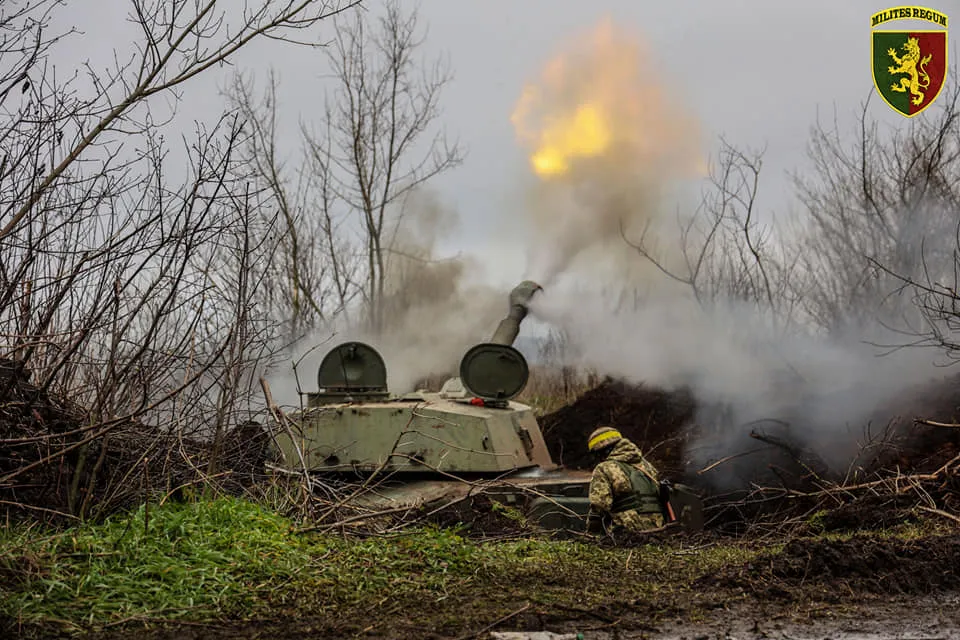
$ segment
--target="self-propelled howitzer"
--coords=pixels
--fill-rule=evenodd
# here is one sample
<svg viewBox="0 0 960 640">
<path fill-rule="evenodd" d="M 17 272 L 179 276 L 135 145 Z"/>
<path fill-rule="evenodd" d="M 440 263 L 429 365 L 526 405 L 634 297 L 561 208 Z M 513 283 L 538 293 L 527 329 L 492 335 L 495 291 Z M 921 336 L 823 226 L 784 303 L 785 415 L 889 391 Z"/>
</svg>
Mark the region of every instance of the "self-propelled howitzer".
<svg viewBox="0 0 960 640">
<path fill-rule="evenodd" d="M 436 506 L 463 497 L 472 487 L 460 479 L 487 480 L 483 492 L 493 499 L 519 508 L 532 523 L 548 529 L 583 529 L 588 508 L 589 473 L 561 470 L 552 460 L 532 408 L 514 401 L 528 383 L 529 369 L 525 358 L 513 345 L 534 294 L 543 289 L 535 282 L 524 281 L 510 292 L 508 311 L 489 341 L 470 347 L 460 361 L 459 376 L 447 380 L 438 392 L 419 391 L 395 396 L 388 391 L 386 366 L 380 354 L 367 343 L 352 341 L 337 345 L 324 356 L 318 371 L 318 391 L 307 394 L 306 409 L 290 416 L 291 429 L 276 430 L 274 456 L 278 464 L 292 471 L 335 476 L 378 475 L 377 491 L 366 494 L 367 506 L 385 509 L 422 505 Z"/>
</svg>

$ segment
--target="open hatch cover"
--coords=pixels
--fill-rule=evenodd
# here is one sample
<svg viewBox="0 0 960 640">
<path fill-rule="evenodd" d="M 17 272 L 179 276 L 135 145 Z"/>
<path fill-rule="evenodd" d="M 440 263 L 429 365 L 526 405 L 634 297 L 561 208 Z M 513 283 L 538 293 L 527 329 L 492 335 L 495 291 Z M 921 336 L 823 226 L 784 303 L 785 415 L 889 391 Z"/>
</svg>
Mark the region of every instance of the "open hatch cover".
<svg viewBox="0 0 960 640">
<path fill-rule="evenodd" d="M 344 343 L 334 348 L 324 357 L 318 372 L 318 385 L 321 390 L 334 391 L 370 391 L 387 392 L 386 370 L 383 359 L 375 349 L 369 345 L 361 342 L 352 341 Z"/>
<path fill-rule="evenodd" d="M 494 343 L 482 343 L 471 348 L 462 359 L 460 365 L 460 378 L 466 390 L 476 397 L 486 400 L 501 401 L 508 401 L 518 395 L 525 387 L 529 377 L 528 365 L 522 354 L 512 346 Z"/>
</svg>

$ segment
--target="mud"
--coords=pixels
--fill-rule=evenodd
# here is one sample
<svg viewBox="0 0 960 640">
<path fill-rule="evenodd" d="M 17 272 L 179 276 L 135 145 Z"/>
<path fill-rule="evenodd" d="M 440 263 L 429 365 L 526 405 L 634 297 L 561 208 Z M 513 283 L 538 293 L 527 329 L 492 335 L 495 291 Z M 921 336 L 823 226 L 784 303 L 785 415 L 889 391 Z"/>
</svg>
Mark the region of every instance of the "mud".
<svg viewBox="0 0 960 640">
<path fill-rule="evenodd" d="M 832 599 L 843 599 L 845 593 L 897 595 L 921 595 L 960 590 L 960 534 L 910 540 L 856 536 L 846 540 L 835 540 L 820 538 L 795 540 L 786 544 L 781 553 L 743 565 L 727 568 L 720 572 L 700 579 L 697 583 L 706 588 L 732 589 L 763 598 L 794 598 L 805 589 L 815 589 L 822 593 L 833 593 Z"/>
<path fill-rule="evenodd" d="M 652 613 L 641 608 L 633 612 L 616 608 L 600 611 L 553 607 L 521 601 L 505 614 L 493 613 L 487 618 L 459 626 L 455 624 L 442 629 L 398 614 L 390 624 L 383 624 L 375 611 L 346 621 L 335 616 L 250 622 L 242 624 L 209 624 L 173 625 L 162 629 L 115 631 L 84 637 L 108 640 L 218 640 L 227 638 L 301 640 L 363 638 L 371 640 L 573 640 L 577 638 L 588 640 L 787 640 L 930 640 L 960 637 L 960 597 L 953 594 L 926 598 L 863 599 L 856 604 L 826 605 L 814 601 L 775 606 L 746 602 L 716 602 L 711 607 L 694 611 L 676 607 Z"/>
<path fill-rule="evenodd" d="M 616 571 L 597 576 L 558 574 L 531 581 L 489 582 L 481 591 L 453 592 L 438 601 L 397 600 L 361 610 L 343 606 L 326 615 L 279 615 L 271 620 L 174 625 L 164 628 L 118 629 L 89 636 L 114 640 L 151 640 L 219 638 L 393 638 L 398 640 L 492 638 L 494 633 L 515 632 L 514 639 L 536 638 L 535 633 L 582 634 L 584 640 L 667 639 L 768 639 L 937 638 L 960 637 L 960 533 L 913 540 L 858 536 L 846 540 L 800 539 L 789 542 L 779 554 L 771 552 L 750 563 L 727 567 L 689 583 L 668 585 L 658 576 Z M 575 593 L 592 594 L 599 589 L 608 594 L 602 605 L 582 605 Z M 646 582 L 651 588 L 630 589 Z"/>
</svg>

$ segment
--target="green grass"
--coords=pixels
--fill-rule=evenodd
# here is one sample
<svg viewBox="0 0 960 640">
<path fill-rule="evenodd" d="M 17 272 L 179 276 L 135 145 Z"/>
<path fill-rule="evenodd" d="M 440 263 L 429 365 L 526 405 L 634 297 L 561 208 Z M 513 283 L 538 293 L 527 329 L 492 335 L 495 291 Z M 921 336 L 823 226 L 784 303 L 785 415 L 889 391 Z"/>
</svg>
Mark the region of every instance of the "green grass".
<svg viewBox="0 0 960 640">
<path fill-rule="evenodd" d="M 97 628 L 132 620 L 225 618 L 232 619 L 332 614 L 331 619 L 348 617 L 351 612 L 378 611 L 382 620 L 392 620 L 390 612 L 400 608 L 407 616 L 420 616 L 430 624 L 463 623 L 471 610 L 509 613 L 522 600 L 577 607 L 636 602 L 658 606 L 679 593 L 690 595 L 690 585 L 699 577 L 721 568 L 779 552 L 781 545 L 711 545 L 690 550 L 678 544 L 649 545 L 628 549 L 608 549 L 587 541 L 565 541 L 535 538 L 494 542 L 474 542 L 449 529 L 424 528 L 389 537 L 354 538 L 298 533 L 294 522 L 241 499 L 220 499 L 142 508 L 99 524 L 87 524 L 59 532 L 42 533 L 34 529 L 9 529 L 0 533 L 0 617 L 24 624 L 54 624 L 71 628 Z M 911 525 L 883 534 L 907 537 L 922 536 L 927 530 Z"/>
<path fill-rule="evenodd" d="M 367 602 L 375 602 L 385 597 L 424 596 L 440 599 L 458 587 L 463 587 L 472 581 L 475 566 L 484 561 L 485 549 L 462 538 L 453 531 L 428 528 L 397 537 L 354 540 L 331 537 L 316 537 L 310 543 L 315 553 L 323 553 L 323 562 L 318 562 L 298 585 L 299 596 L 312 594 L 321 608 L 344 605 L 362 605 Z"/>
<path fill-rule="evenodd" d="M 27 623 L 57 619 L 79 624 L 108 622 L 141 615 L 175 617 L 217 610 L 230 612 L 252 604 L 261 590 L 295 576 L 312 559 L 307 544 L 292 535 L 291 522 L 243 500 L 226 499 L 217 501 L 167 505 L 147 511 L 144 507 L 123 517 L 115 517 L 100 525 L 87 525 L 46 536 L 37 536 L 35 531 L 14 530 L 5 532 L 0 553 L 0 570 L 11 579 L 4 580 L 0 613 Z"/>
<path fill-rule="evenodd" d="M 339 606 L 362 606 L 386 597 L 425 596 L 441 599 L 452 590 L 472 583 L 480 566 L 497 558 L 491 549 L 465 540 L 452 530 L 424 529 L 388 539 L 374 538 L 361 540 L 297 533 L 294 523 L 253 503 L 235 498 L 140 509 L 96 525 L 86 525 L 40 536 L 35 529 L 6 529 L 0 540 L 0 615 L 19 623 L 32 624 L 58 621 L 69 626 L 98 626 L 140 618 L 164 618 L 257 617 L 283 605 L 310 606 L 314 614 Z"/>
<path fill-rule="evenodd" d="M 678 558 L 670 549 L 652 546 L 633 550 L 605 550 L 589 543 L 533 539 L 485 544 L 465 539 L 454 530 L 427 528 L 388 538 L 353 539 L 297 533 L 293 522 L 239 498 L 145 507 L 101 524 L 87 524 L 60 532 L 41 534 L 33 529 L 8 529 L 0 538 L 0 616 L 25 624 L 59 623 L 71 627 L 99 627 L 128 620 L 175 618 L 201 620 L 219 616 L 234 619 L 307 611 L 317 615 L 343 608 L 366 608 L 387 601 L 435 602 L 492 593 L 510 601 L 520 593 L 536 593 L 546 601 L 581 601 L 585 579 L 594 586 L 592 593 L 623 596 L 624 574 L 632 575 L 636 593 L 667 581 L 687 579 L 720 564 L 745 558 L 749 553 L 730 547 Z"/>
</svg>

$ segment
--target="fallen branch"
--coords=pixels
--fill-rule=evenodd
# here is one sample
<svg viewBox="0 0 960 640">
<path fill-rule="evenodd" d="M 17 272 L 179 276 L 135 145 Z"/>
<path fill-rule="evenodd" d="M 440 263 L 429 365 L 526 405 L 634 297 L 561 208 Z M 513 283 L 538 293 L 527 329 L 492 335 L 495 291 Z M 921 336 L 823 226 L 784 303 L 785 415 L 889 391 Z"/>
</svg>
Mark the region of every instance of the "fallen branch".
<svg viewBox="0 0 960 640">
<path fill-rule="evenodd" d="M 913 423 L 929 426 L 949 428 L 960 428 L 960 423 L 943 423 L 925 419 L 915 418 Z"/>
<path fill-rule="evenodd" d="M 944 517 L 954 521 L 958 524 L 960 524 L 960 517 L 942 510 L 921 505 L 917 506 L 921 510 Z"/>
<path fill-rule="evenodd" d="M 68 513 L 56 510 L 28 504 L 14 501 L 0 500 L 0 504 L 6 505 L 23 509 L 32 510 L 70 519 L 77 520 L 81 520 L 78 516 Z"/>
<path fill-rule="evenodd" d="M 397 456 L 396 450 L 404 436 L 409 432 L 409 428 L 415 417 L 413 413 L 404 428 L 398 435 L 391 448 L 390 452 L 357 489 L 350 494 L 344 497 L 330 506 L 321 514 L 316 519 L 317 522 L 321 522 L 338 509 L 349 503 L 349 502 L 374 489 L 382 482 L 393 474 L 389 474 L 384 478 L 380 478 L 377 483 L 371 485 L 388 467 L 391 464 L 393 457 Z"/>
<path fill-rule="evenodd" d="M 263 377 L 259 377 L 259 382 L 262 389 L 267 407 L 274 420 L 285 429 L 298 456 L 301 467 L 304 487 L 308 496 L 312 494 L 313 488 L 309 468 L 307 464 L 301 447 L 297 444 L 297 440 L 284 413 L 275 403 L 268 383 Z"/>
<path fill-rule="evenodd" d="M 352 522 L 356 522 L 372 518 L 386 516 L 409 511 L 415 507 L 404 506 L 385 510 L 357 515 L 343 519 L 331 524 L 323 526 L 314 526 L 300 529 L 297 533 L 316 532 L 325 533 L 331 530 Z"/>
<path fill-rule="evenodd" d="M 697 474 L 700 475 L 709 471 L 726 462 L 755 453 L 767 450 L 766 448 L 760 447 L 748 451 L 730 455 L 716 461 L 698 471 Z"/>
<path fill-rule="evenodd" d="M 531 604 L 529 602 L 519 609 L 501 618 L 481 629 L 475 632 L 457 638 L 457 640 L 469 640 L 478 637 L 522 613 L 530 608 Z"/>
</svg>

